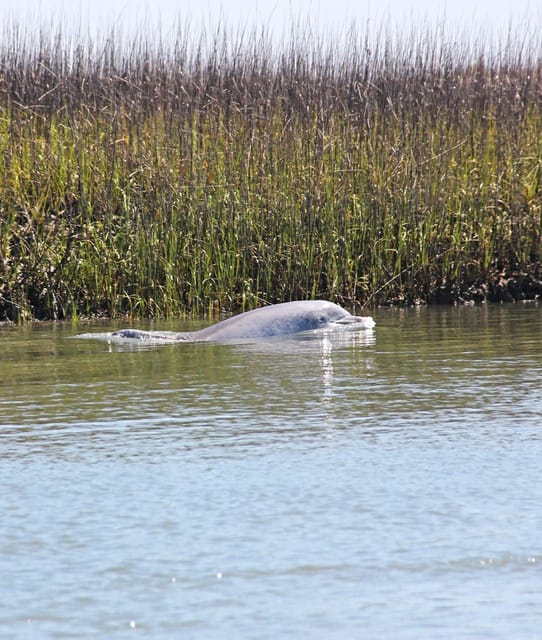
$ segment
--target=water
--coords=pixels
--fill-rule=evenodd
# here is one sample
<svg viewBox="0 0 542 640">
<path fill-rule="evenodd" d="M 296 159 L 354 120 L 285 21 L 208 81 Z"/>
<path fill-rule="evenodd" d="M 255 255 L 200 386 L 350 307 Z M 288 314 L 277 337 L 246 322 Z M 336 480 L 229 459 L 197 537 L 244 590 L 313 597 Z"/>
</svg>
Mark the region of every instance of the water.
<svg viewBox="0 0 542 640">
<path fill-rule="evenodd" d="M 540 638 L 542 633 L 542 484 L 539 477 L 542 454 L 542 306 L 528 305 L 376 311 L 376 332 L 323 336 L 297 336 L 249 345 L 183 344 L 132 350 L 92 341 L 66 339 L 73 333 L 112 328 L 53 325 L 0 329 L 0 638 L 186 638 L 190 639 L 363 638 Z M 149 325 L 141 328 L 192 330 L 198 323 Z"/>
</svg>

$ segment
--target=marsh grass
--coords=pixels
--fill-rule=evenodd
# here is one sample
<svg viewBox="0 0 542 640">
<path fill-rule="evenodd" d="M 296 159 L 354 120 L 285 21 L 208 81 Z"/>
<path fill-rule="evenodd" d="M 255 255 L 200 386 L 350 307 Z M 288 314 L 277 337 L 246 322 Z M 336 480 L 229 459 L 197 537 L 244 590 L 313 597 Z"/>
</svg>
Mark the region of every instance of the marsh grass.
<svg viewBox="0 0 542 640">
<path fill-rule="evenodd" d="M 0 44 L 0 317 L 15 320 L 103 315 L 168 316 L 186 313 L 213 314 L 221 310 L 243 310 L 265 302 L 324 297 L 349 305 L 498 298 L 500 286 L 514 275 L 519 297 L 539 294 L 542 221 L 542 50 L 536 37 L 512 32 L 500 47 L 461 40 L 450 46 L 439 32 L 415 33 L 401 40 L 383 29 L 373 40 L 352 30 L 340 43 L 297 32 L 281 45 L 273 44 L 265 31 L 248 34 L 219 29 L 210 36 L 181 29 L 167 42 L 141 34 L 131 40 L 113 31 L 101 39 L 70 37 L 57 28 L 24 31 L 12 24 Z"/>
</svg>

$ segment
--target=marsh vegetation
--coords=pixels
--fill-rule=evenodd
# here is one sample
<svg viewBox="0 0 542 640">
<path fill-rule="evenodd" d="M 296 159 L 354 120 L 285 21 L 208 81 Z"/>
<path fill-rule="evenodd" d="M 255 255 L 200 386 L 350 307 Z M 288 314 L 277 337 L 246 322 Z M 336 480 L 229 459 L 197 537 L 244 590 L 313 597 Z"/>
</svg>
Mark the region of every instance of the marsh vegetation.
<svg viewBox="0 0 542 640">
<path fill-rule="evenodd" d="M 130 39 L 112 31 L 101 38 L 81 38 L 58 29 L 25 29 L 13 24 L 4 33 L 0 50 L 0 319 L 63 318 L 98 315 L 166 316 L 248 309 L 264 302 L 323 297 L 348 305 L 532 298 L 540 295 L 542 216 L 542 51 L 538 38 L 513 32 L 499 45 L 459 38 L 451 44 L 436 30 L 395 38 L 384 28 L 373 38 L 353 30 L 338 43 L 300 32 L 278 45 L 263 30 L 248 34 L 225 29 L 198 35 L 183 27 L 167 40 L 140 34 Z"/>
</svg>

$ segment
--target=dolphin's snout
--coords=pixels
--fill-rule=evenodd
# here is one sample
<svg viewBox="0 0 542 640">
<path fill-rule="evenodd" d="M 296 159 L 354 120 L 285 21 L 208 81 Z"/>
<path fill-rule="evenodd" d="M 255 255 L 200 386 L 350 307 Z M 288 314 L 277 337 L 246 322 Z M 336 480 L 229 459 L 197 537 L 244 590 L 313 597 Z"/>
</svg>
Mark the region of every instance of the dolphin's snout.
<svg viewBox="0 0 542 640">
<path fill-rule="evenodd" d="M 344 316 L 339 319 L 335 320 L 336 323 L 341 324 L 348 324 L 360 322 L 365 320 L 365 318 L 358 316 L 351 315 L 348 315 Z"/>
<path fill-rule="evenodd" d="M 374 320 L 370 316 L 362 317 L 364 316 L 347 315 L 335 321 L 338 324 L 346 325 L 357 324 L 361 324 L 365 328 L 371 328 L 375 326 Z"/>
</svg>

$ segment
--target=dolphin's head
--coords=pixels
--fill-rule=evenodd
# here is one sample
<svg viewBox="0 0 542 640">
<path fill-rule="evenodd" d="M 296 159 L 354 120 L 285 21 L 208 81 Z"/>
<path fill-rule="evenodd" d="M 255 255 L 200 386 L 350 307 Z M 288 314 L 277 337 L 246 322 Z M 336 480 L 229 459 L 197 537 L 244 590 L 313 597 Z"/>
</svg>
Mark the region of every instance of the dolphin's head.
<svg viewBox="0 0 542 640">
<path fill-rule="evenodd" d="M 315 309 L 319 328 L 341 328 L 364 329 L 370 329 L 374 327 L 375 323 L 372 317 L 368 316 L 359 316 L 353 315 L 341 307 L 331 302 L 323 301 L 320 309 Z"/>
</svg>

